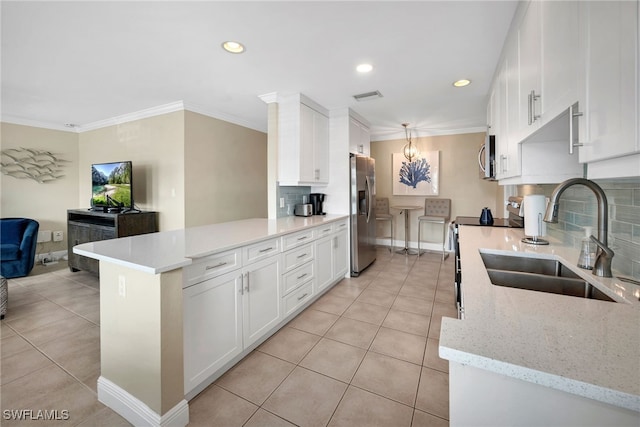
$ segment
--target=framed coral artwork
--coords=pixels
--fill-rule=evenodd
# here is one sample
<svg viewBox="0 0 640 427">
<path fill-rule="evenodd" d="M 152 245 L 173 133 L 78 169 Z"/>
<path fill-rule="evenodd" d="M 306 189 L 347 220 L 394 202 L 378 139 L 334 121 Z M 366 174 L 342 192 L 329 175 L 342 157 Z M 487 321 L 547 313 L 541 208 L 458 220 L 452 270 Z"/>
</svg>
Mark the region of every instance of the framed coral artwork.
<svg viewBox="0 0 640 427">
<path fill-rule="evenodd" d="M 410 162 L 405 157 L 402 153 L 392 153 L 392 174 L 393 180 L 392 187 L 393 195 L 426 196 L 437 196 L 439 193 L 439 150 L 420 153 L 418 157 Z"/>
</svg>

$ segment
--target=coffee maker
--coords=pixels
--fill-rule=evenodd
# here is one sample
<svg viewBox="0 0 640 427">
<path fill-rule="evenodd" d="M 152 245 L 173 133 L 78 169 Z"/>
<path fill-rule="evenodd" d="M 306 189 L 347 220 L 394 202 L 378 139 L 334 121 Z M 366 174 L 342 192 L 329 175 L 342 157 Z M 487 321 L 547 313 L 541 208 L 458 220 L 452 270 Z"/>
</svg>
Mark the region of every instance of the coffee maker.
<svg viewBox="0 0 640 427">
<path fill-rule="evenodd" d="M 323 204 L 325 196 L 325 194 L 323 193 L 311 193 L 310 196 L 310 201 L 312 205 L 313 216 L 314 215 L 323 215 L 327 214 L 323 211 Z"/>
</svg>

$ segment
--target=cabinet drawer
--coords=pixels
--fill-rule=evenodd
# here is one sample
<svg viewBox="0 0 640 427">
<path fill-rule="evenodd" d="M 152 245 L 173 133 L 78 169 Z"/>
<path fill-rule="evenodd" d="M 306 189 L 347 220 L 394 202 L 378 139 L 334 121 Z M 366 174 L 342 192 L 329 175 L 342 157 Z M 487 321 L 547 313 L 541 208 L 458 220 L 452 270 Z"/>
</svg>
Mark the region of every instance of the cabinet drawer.
<svg viewBox="0 0 640 427">
<path fill-rule="evenodd" d="M 285 295 L 292 290 L 298 287 L 305 282 L 314 277 L 314 262 L 308 262 L 301 266 L 290 272 L 283 275 L 282 286 L 282 295 Z"/>
<path fill-rule="evenodd" d="M 346 219 L 345 220 L 341 220 L 333 223 L 333 231 L 335 232 L 339 232 L 343 230 L 348 230 L 348 223 Z"/>
<path fill-rule="evenodd" d="M 244 248 L 244 262 L 251 262 L 268 257 L 275 254 L 280 252 L 280 244 L 278 239 L 270 239 Z"/>
<path fill-rule="evenodd" d="M 307 303 L 313 295 L 312 281 L 308 281 L 301 287 L 284 298 L 283 311 L 283 317 L 287 316 L 303 305 Z"/>
<path fill-rule="evenodd" d="M 313 229 L 303 231 L 290 234 L 282 237 L 282 244 L 283 250 L 287 250 L 309 242 L 313 239 Z"/>
<path fill-rule="evenodd" d="M 241 267 L 241 249 L 228 251 L 201 258 L 195 259 L 192 264 L 184 268 L 184 272 L 183 289 L 192 285 L 228 272 Z"/>
<path fill-rule="evenodd" d="M 330 234 L 333 232 L 333 224 L 329 223 L 318 227 L 314 228 L 314 237 L 316 238 L 320 238 Z"/>
<path fill-rule="evenodd" d="M 314 246 L 310 243 L 299 248 L 295 249 L 285 252 L 283 257 L 284 261 L 284 272 L 290 271 L 307 262 L 312 260 L 314 257 Z"/>
</svg>

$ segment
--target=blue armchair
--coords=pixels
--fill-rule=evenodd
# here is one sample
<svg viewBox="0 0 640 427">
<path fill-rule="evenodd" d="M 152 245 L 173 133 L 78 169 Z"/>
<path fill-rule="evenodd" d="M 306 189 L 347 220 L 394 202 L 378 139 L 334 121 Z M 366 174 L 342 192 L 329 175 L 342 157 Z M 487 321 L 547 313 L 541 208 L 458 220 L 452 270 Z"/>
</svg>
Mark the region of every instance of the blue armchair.
<svg viewBox="0 0 640 427">
<path fill-rule="evenodd" d="M 33 219 L 23 218 L 4 218 L 0 220 L 0 274 L 6 278 L 11 278 L 27 276 L 34 266 L 37 237 L 39 227 L 39 223 Z"/>
</svg>

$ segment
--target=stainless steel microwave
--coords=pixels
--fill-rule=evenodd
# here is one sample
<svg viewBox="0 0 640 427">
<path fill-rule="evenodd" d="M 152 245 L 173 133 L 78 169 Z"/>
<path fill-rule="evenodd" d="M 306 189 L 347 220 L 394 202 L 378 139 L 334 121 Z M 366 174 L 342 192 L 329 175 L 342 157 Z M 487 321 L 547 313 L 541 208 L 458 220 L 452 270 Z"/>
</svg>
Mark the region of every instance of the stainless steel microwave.
<svg viewBox="0 0 640 427">
<path fill-rule="evenodd" d="M 484 142 L 481 146 L 478 155 L 478 162 L 480 170 L 480 177 L 489 180 L 496 180 L 495 155 L 495 135 L 487 135 Z"/>
</svg>

